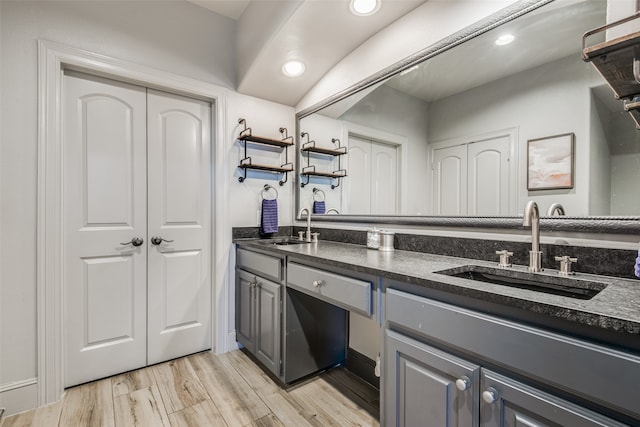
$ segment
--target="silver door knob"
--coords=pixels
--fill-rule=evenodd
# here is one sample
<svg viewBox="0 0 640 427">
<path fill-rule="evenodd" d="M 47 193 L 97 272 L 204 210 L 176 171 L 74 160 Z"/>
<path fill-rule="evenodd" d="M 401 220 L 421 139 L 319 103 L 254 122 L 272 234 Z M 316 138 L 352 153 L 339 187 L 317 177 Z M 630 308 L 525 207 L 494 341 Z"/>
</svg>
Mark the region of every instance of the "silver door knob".
<svg viewBox="0 0 640 427">
<path fill-rule="evenodd" d="M 163 241 L 169 243 L 174 241 L 172 240 L 168 240 L 163 238 L 159 236 L 153 236 L 151 239 L 151 243 L 154 245 L 160 245 Z"/>
<path fill-rule="evenodd" d="M 463 391 L 467 390 L 471 384 L 471 380 L 466 376 L 464 376 L 456 380 L 456 386 L 458 390 Z"/>
<path fill-rule="evenodd" d="M 491 404 L 495 402 L 497 400 L 498 396 L 497 390 L 492 387 L 490 387 L 482 393 L 482 398 L 487 404 Z"/>
<path fill-rule="evenodd" d="M 320 280 L 316 280 L 312 282 L 312 285 L 315 287 L 320 287 L 318 286 L 322 285 L 322 281 Z"/>
<path fill-rule="evenodd" d="M 128 245 L 130 244 L 136 247 L 142 245 L 144 241 L 142 238 L 138 237 L 134 237 L 131 241 L 124 243 L 119 243 L 122 245 Z"/>
</svg>

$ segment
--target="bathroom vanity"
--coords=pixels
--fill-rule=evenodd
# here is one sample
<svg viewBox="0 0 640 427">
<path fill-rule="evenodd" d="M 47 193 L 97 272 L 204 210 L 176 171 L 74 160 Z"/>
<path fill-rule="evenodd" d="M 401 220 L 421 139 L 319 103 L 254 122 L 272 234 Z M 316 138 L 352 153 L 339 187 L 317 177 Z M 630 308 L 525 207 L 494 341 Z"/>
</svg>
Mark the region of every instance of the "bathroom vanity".
<svg viewBox="0 0 640 427">
<path fill-rule="evenodd" d="M 344 361 L 347 339 L 347 309 L 378 319 L 382 338 L 381 425 L 425 425 L 460 425 L 477 426 L 522 425 L 612 426 L 640 424 L 640 406 L 635 388 L 640 381 L 640 288 L 638 281 L 578 273 L 573 277 L 558 279 L 557 271 L 549 269 L 531 276 L 522 265 L 499 271 L 495 263 L 404 251 L 384 253 L 361 246 L 331 242 L 280 244 L 265 240 L 238 240 L 238 287 L 237 312 L 240 326 L 249 303 L 242 295 L 248 277 L 242 272 L 249 268 L 256 277 L 273 278 L 266 267 L 246 266 L 248 256 L 270 257 L 278 261 L 280 280 L 271 280 L 278 285 L 282 312 L 280 327 L 273 326 L 266 336 L 279 335 L 280 346 L 280 365 L 262 362 L 285 383 Z M 244 333 L 238 325 L 238 341 L 245 343 Z M 258 347 L 248 348 L 261 361 Z M 313 366 L 308 360 L 321 361 Z"/>
</svg>

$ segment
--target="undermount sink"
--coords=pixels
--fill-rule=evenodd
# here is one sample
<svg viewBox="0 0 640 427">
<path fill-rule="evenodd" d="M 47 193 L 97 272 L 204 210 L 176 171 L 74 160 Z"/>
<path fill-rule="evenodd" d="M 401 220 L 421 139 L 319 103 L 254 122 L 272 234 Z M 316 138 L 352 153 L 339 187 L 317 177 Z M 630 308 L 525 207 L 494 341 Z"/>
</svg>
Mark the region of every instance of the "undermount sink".
<svg viewBox="0 0 640 427">
<path fill-rule="evenodd" d="M 277 245 L 281 246 L 286 245 L 291 245 L 304 244 L 311 243 L 304 240 L 299 240 L 298 238 L 294 237 L 286 237 L 284 238 L 272 239 L 260 241 L 262 242 L 260 243 Z"/>
<path fill-rule="evenodd" d="M 525 289 L 544 293 L 586 300 L 591 299 L 604 289 L 608 285 L 601 283 L 571 278 L 530 273 L 522 271 L 495 268 L 473 265 L 467 265 L 459 267 L 435 272 L 435 273 L 460 278 L 515 288 Z"/>
</svg>

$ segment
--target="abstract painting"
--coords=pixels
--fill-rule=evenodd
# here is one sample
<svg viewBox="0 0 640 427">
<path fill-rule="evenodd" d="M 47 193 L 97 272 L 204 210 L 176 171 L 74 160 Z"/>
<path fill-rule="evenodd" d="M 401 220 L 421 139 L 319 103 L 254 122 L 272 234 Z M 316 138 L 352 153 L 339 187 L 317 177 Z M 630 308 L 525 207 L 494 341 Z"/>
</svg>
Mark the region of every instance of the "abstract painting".
<svg viewBox="0 0 640 427">
<path fill-rule="evenodd" d="M 570 189 L 574 187 L 574 143 L 575 135 L 571 133 L 529 140 L 527 143 L 527 161 L 528 165 L 527 182 L 527 190 Z"/>
</svg>

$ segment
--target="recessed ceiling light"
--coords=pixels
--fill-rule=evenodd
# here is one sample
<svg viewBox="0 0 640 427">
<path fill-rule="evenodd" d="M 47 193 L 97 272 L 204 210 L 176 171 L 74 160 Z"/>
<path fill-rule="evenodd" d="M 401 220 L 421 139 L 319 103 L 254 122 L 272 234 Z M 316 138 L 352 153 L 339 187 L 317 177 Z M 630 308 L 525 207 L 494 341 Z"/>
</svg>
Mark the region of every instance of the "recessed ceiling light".
<svg viewBox="0 0 640 427">
<path fill-rule="evenodd" d="M 364 16 L 371 15 L 377 12 L 380 8 L 381 4 L 381 0 L 351 0 L 350 5 L 350 9 L 353 14 L 360 16 Z"/>
<path fill-rule="evenodd" d="M 515 37 L 511 34 L 506 34 L 499 37 L 495 40 L 495 44 L 499 46 L 506 45 L 514 41 Z"/>
<path fill-rule="evenodd" d="M 306 68 L 304 64 L 300 61 L 292 60 L 287 62 L 283 65 L 282 70 L 283 74 L 290 77 L 295 77 L 299 76 L 303 74 Z"/>
</svg>

